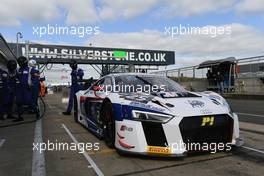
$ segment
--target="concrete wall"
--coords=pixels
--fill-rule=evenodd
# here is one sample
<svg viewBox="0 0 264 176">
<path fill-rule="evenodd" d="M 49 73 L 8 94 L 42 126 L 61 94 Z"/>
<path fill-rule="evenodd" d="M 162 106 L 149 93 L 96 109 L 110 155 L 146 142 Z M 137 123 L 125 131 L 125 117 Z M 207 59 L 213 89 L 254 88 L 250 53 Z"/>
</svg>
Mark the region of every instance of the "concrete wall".
<svg viewBox="0 0 264 176">
<path fill-rule="evenodd" d="M 237 78 L 235 81 L 235 93 L 246 94 L 264 94 L 264 83 L 258 78 Z M 187 89 L 189 90 L 196 91 L 204 91 L 207 89 L 208 85 L 208 81 L 205 79 L 201 79 L 197 80 L 193 80 L 181 81 L 179 83 Z"/>
<path fill-rule="evenodd" d="M 235 80 L 236 89 L 236 93 L 249 94 L 264 94 L 264 83 L 258 78 L 239 78 Z"/>
<path fill-rule="evenodd" d="M 196 91 L 205 91 L 209 85 L 208 86 L 208 81 L 205 79 L 198 79 L 200 80 L 184 81 L 180 81 L 179 84 L 180 84 L 186 88 L 187 90 Z"/>
</svg>

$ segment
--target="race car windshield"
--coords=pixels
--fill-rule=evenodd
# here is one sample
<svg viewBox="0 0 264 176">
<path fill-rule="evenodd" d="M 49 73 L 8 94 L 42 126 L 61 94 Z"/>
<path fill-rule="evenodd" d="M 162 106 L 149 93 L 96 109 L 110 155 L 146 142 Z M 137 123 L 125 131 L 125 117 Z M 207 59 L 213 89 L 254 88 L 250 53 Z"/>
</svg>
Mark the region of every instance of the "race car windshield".
<svg viewBox="0 0 264 176">
<path fill-rule="evenodd" d="M 184 88 L 174 81 L 170 79 L 165 77 L 151 76 L 146 75 L 142 76 L 134 75 L 121 75 L 123 76 L 119 76 L 115 77 L 115 84 L 120 86 L 122 85 L 126 85 L 136 87 L 149 87 L 151 90 L 149 91 L 151 92 L 155 89 L 151 89 L 150 87 L 155 87 L 155 88 L 158 92 L 162 91 L 163 92 L 180 92 L 182 93 L 187 92 Z M 135 90 L 134 88 L 133 92 Z"/>
</svg>

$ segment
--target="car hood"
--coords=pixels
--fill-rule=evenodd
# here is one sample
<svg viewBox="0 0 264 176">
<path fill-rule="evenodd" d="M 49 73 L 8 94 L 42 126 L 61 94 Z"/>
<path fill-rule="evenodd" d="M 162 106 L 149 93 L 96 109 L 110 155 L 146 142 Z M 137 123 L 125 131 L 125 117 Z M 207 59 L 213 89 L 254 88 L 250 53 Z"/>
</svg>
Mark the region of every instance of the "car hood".
<svg viewBox="0 0 264 176">
<path fill-rule="evenodd" d="M 228 114 L 230 110 L 228 105 L 224 99 L 220 96 L 218 94 L 212 93 L 214 94 L 198 93 L 190 93 L 194 96 L 192 97 L 176 97 L 162 98 L 159 96 L 155 96 L 149 95 L 150 99 L 148 102 L 144 102 L 149 106 L 144 106 L 161 113 L 174 115 L 175 116 L 185 116 L 183 117 L 190 116 L 210 115 L 215 114 Z"/>
<path fill-rule="evenodd" d="M 197 98 L 178 98 L 168 99 L 164 101 L 166 102 L 173 105 L 175 107 L 171 107 L 167 108 L 170 113 L 182 116 L 195 116 L 200 115 L 219 114 L 223 114 L 228 113 L 227 107 L 224 106 L 219 103 L 220 104 L 216 104 L 209 99 L 204 97 L 201 97 Z"/>
</svg>

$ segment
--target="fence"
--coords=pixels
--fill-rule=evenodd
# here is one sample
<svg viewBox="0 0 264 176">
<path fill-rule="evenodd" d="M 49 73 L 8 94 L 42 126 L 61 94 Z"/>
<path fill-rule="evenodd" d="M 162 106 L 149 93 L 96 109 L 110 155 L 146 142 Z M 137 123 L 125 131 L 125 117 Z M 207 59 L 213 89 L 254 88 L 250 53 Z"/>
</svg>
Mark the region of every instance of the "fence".
<svg viewBox="0 0 264 176">
<path fill-rule="evenodd" d="M 250 57 L 238 59 L 235 62 L 237 73 L 236 78 L 242 78 L 246 77 L 249 78 L 264 77 L 264 56 L 256 56 L 254 57 Z M 206 74 L 208 70 L 207 68 L 202 69 L 198 69 L 198 65 L 194 66 L 192 66 L 180 68 L 175 69 L 152 72 L 153 74 L 157 74 L 172 77 L 181 78 L 179 77 L 192 78 L 206 78 Z"/>
</svg>

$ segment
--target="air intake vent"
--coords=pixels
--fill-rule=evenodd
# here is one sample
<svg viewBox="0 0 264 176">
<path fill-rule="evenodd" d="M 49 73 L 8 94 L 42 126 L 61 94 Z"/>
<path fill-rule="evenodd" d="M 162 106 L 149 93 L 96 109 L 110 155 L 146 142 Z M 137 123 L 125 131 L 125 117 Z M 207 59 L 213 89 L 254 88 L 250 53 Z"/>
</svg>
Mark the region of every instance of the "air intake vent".
<svg viewBox="0 0 264 176">
<path fill-rule="evenodd" d="M 212 100 L 211 98 L 212 102 L 216 104 L 216 105 L 220 105 L 221 103 L 215 99 L 212 98 Z"/>
</svg>

